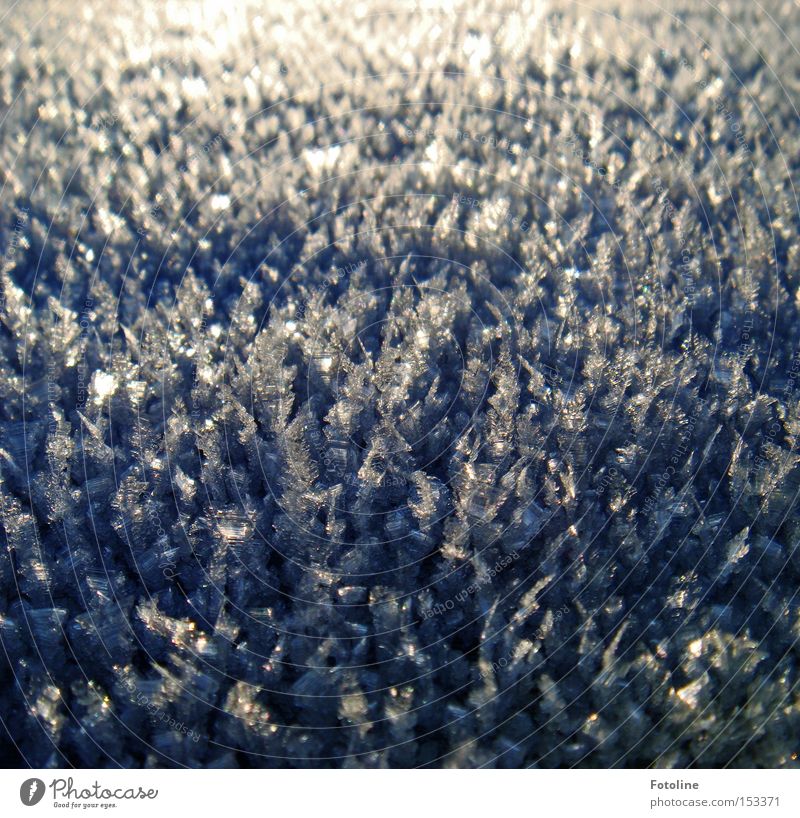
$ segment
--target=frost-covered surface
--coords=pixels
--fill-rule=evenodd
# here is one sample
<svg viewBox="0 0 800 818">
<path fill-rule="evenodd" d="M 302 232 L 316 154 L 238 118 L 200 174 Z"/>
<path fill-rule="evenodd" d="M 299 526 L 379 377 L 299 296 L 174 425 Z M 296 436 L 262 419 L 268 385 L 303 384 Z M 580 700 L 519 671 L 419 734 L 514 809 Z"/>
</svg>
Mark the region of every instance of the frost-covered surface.
<svg viewBox="0 0 800 818">
<path fill-rule="evenodd" d="M 573 3 L 356 4 L 113 3 L 6 5 L 1 37 L 2 305 L 0 337 L 0 489 L 4 549 L 0 552 L 0 707 L 3 762 L 39 766 L 792 766 L 800 732 L 800 525 L 797 517 L 800 356 L 798 213 L 798 11 L 791 2 L 705 4 Z"/>
</svg>

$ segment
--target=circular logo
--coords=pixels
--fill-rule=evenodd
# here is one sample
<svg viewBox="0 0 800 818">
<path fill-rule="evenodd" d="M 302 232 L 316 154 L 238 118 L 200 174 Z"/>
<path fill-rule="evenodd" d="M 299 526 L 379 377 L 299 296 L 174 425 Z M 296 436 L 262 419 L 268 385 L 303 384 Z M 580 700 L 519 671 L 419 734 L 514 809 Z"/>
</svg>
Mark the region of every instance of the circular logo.
<svg viewBox="0 0 800 818">
<path fill-rule="evenodd" d="M 41 779 L 35 778 L 30 778 L 23 782 L 20 788 L 20 796 L 22 803 L 28 806 L 32 806 L 38 804 L 44 796 L 45 788 L 45 784 Z"/>
</svg>

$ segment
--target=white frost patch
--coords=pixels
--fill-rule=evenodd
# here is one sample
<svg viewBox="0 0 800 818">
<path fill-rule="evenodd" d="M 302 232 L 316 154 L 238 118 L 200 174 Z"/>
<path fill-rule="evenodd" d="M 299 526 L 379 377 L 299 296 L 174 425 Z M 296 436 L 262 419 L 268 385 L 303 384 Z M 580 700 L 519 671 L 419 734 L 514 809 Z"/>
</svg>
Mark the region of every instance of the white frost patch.
<svg viewBox="0 0 800 818">
<path fill-rule="evenodd" d="M 190 99 L 198 99 L 206 96 L 208 90 L 207 85 L 203 78 L 199 77 L 185 77 L 181 83 L 181 88 L 184 95 Z"/>
<path fill-rule="evenodd" d="M 479 36 L 474 34 L 469 34 L 464 45 L 464 52 L 469 59 L 469 65 L 474 71 L 479 71 L 490 55 L 492 49 L 489 37 L 485 33 Z"/>
<path fill-rule="evenodd" d="M 304 151 L 304 157 L 310 169 L 315 172 L 320 172 L 326 170 L 330 170 L 334 165 L 341 151 L 341 146 L 334 145 L 327 148 L 323 148 L 308 150 Z"/>
<path fill-rule="evenodd" d="M 96 403 L 100 403 L 112 395 L 116 388 L 116 381 L 113 375 L 98 372 L 94 374 L 93 379 L 92 386 L 94 393 L 94 399 Z"/>
</svg>

